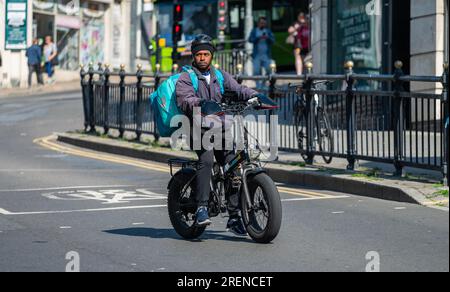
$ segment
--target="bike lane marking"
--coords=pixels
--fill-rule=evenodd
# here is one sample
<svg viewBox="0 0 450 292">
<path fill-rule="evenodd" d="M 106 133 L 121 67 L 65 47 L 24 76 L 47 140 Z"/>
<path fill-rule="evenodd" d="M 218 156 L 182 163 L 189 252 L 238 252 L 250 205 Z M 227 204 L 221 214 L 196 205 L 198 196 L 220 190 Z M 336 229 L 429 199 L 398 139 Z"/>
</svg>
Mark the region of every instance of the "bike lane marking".
<svg viewBox="0 0 450 292">
<path fill-rule="evenodd" d="M 103 186 L 78 186 L 58 187 L 43 188 L 27 189 L 16 189 L 4 190 L 0 190 L 0 192 L 24 192 L 45 191 L 50 191 L 55 190 L 53 191 L 64 190 L 80 189 L 84 189 L 111 188 L 115 188 L 132 187 L 132 185 L 111 185 L 105 186 L 107 185 Z"/>
</svg>

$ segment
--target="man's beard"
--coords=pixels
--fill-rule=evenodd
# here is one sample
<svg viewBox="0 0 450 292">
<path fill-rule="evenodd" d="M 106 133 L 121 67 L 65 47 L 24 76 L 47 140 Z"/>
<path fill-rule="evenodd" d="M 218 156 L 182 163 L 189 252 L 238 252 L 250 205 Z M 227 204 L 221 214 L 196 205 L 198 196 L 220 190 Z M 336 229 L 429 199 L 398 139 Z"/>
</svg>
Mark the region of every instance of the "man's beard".
<svg viewBox="0 0 450 292">
<path fill-rule="evenodd" d="M 207 62 L 203 62 L 201 63 L 194 63 L 196 68 L 202 71 L 208 71 L 211 65 L 212 64 L 205 63 Z"/>
</svg>

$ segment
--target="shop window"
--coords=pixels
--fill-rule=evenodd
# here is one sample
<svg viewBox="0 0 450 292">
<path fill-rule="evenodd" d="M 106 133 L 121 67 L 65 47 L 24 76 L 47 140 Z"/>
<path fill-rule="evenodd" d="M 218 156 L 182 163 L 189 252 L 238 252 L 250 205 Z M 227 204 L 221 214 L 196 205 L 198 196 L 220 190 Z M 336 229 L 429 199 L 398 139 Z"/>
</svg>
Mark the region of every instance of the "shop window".
<svg viewBox="0 0 450 292">
<path fill-rule="evenodd" d="M 329 64 L 331 73 L 343 73 L 343 65 L 346 61 L 351 60 L 355 63 L 354 71 L 358 73 L 377 74 L 382 73 L 383 41 L 383 16 L 381 12 L 371 14 L 367 13 L 367 0 L 343 0 L 341 1 L 330 1 L 330 38 L 329 53 Z M 359 85 L 368 89 L 378 87 L 380 84 L 373 84 Z"/>
</svg>

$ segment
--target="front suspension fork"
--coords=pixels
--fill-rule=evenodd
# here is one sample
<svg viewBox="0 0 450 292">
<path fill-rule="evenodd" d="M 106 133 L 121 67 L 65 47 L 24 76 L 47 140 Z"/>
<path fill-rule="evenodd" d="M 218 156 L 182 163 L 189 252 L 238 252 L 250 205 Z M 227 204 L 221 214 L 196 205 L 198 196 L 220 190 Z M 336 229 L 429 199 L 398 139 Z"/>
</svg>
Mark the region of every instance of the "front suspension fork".
<svg viewBox="0 0 450 292">
<path fill-rule="evenodd" d="M 247 174 L 250 169 L 244 169 L 243 172 L 242 180 L 243 184 L 242 185 L 246 202 L 247 202 L 248 210 L 252 210 L 254 206 L 251 200 L 249 191 L 247 181 Z"/>
</svg>

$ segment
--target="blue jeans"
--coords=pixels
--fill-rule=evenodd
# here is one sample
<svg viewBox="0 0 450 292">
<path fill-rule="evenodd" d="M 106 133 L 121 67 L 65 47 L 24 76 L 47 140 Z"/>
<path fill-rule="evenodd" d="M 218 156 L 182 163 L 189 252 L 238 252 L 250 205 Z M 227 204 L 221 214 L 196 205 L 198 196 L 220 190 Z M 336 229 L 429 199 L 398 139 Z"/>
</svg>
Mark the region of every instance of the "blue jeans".
<svg viewBox="0 0 450 292">
<path fill-rule="evenodd" d="M 270 74 L 271 73 L 270 69 L 271 61 L 273 60 L 266 55 L 255 55 L 253 59 L 253 72 L 255 76 L 261 76 L 262 74 L 262 68 L 264 68 L 266 72 L 266 74 Z M 259 81 L 258 80 L 257 85 L 258 88 L 262 86 L 264 82 Z"/>
<path fill-rule="evenodd" d="M 45 65 L 45 70 L 49 78 L 51 78 L 53 76 L 54 72 L 53 66 L 51 62 L 46 62 Z"/>
</svg>

